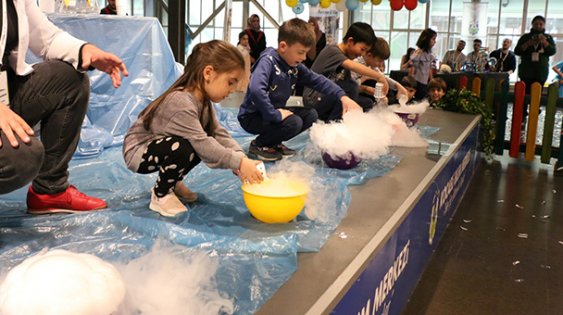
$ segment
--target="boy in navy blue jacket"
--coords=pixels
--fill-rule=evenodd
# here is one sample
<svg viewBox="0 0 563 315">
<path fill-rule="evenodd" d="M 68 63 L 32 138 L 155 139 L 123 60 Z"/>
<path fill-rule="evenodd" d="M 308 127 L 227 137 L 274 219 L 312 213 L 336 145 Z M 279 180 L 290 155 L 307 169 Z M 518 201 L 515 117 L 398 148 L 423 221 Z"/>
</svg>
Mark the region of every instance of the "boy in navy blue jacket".
<svg viewBox="0 0 563 315">
<path fill-rule="evenodd" d="M 344 112 L 352 109 L 361 110 L 360 106 L 346 95 L 340 87 L 325 77 L 312 72 L 301 63 L 306 59 L 306 54 L 315 43 L 315 37 L 312 29 L 305 21 L 295 18 L 283 23 L 279 30 L 278 41 L 278 49 L 268 48 L 264 51 L 254 65 L 249 86 L 244 100 L 240 107 L 238 119 L 243 129 L 250 133 L 259 135 L 250 145 L 249 153 L 264 161 L 274 161 L 286 156 L 294 155 L 295 151 L 286 147 L 282 142 L 289 140 L 310 127 L 318 117 L 315 109 L 311 108 L 298 107 L 286 108 L 286 103 L 298 83 L 340 99 L 343 105 Z"/>
</svg>

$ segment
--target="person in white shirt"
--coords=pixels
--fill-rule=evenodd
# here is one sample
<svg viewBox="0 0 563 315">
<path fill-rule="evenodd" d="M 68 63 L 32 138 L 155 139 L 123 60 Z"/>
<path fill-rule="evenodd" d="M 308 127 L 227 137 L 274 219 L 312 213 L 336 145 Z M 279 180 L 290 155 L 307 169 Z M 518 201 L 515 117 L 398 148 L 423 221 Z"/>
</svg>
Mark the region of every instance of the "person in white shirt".
<svg viewBox="0 0 563 315">
<path fill-rule="evenodd" d="M 8 193 L 33 181 L 27 193 L 28 212 L 35 214 L 62 212 L 74 213 L 105 208 L 106 204 L 103 200 L 83 194 L 68 182 L 68 164 L 76 148 L 80 135 L 81 126 L 87 109 L 89 97 L 89 80 L 86 71 L 94 68 L 109 74 L 115 88 L 121 85 L 121 75 L 128 75 L 126 67 L 120 58 L 93 45 L 75 38 L 53 25 L 39 9 L 35 0 L 3 0 L 2 5 L 2 33 L 0 47 L 2 58 L 2 76 L 8 84 L 0 85 L 6 97 L 0 99 L 0 194 Z M 33 65 L 26 63 L 25 57 L 28 49 L 46 61 Z M 32 126 L 41 124 L 41 141 L 36 138 Z"/>
</svg>

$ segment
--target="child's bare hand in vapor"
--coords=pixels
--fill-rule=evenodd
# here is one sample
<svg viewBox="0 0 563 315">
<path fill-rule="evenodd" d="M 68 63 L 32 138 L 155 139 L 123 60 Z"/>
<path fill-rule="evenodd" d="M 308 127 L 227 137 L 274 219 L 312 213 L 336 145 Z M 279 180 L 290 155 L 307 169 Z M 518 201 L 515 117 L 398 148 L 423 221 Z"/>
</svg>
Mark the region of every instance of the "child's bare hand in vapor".
<svg viewBox="0 0 563 315">
<path fill-rule="evenodd" d="M 261 173 L 256 166 L 262 162 L 260 161 L 248 159 L 246 157 L 242 159 L 239 169 L 234 171 L 238 176 L 242 182 L 247 182 L 251 184 L 263 182 L 263 178 Z"/>
<path fill-rule="evenodd" d="M 344 114 L 351 110 L 356 110 L 363 111 L 362 107 L 357 104 L 357 103 L 347 96 L 343 96 L 341 99 L 343 111 L 342 115 L 343 114 Z"/>
</svg>

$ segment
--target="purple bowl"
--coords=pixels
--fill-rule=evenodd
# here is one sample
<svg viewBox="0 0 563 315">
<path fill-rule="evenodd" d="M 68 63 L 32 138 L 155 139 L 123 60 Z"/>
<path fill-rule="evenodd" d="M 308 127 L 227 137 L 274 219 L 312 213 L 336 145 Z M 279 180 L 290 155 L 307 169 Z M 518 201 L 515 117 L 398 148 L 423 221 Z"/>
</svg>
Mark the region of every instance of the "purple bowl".
<svg viewBox="0 0 563 315">
<path fill-rule="evenodd" d="M 405 123 L 409 128 L 415 126 L 419 119 L 420 115 L 419 113 L 407 113 L 395 112 Z"/>
<path fill-rule="evenodd" d="M 344 158 L 340 157 L 333 158 L 329 153 L 322 153 L 322 157 L 324 161 L 330 168 L 334 168 L 344 170 L 350 169 L 356 167 L 361 161 L 361 159 L 350 152 Z"/>
</svg>

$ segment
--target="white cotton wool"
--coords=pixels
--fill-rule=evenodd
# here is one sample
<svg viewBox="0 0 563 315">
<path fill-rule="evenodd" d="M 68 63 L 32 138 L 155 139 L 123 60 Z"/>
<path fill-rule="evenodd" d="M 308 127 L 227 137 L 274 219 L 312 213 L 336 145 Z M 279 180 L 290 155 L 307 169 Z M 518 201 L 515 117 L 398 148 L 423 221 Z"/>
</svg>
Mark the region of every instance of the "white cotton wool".
<svg viewBox="0 0 563 315">
<path fill-rule="evenodd" d="M 120 274 L 112 265 L 93 255 L 70 252 L 58 249 L 49 251 L 43 251 L 36 255 L 25 260 L 10 271 L 0 287 L 0 315 L 89 315 L 112 314 L 118 307 L 125 295 L 125 287 Z"/>
</svg>

